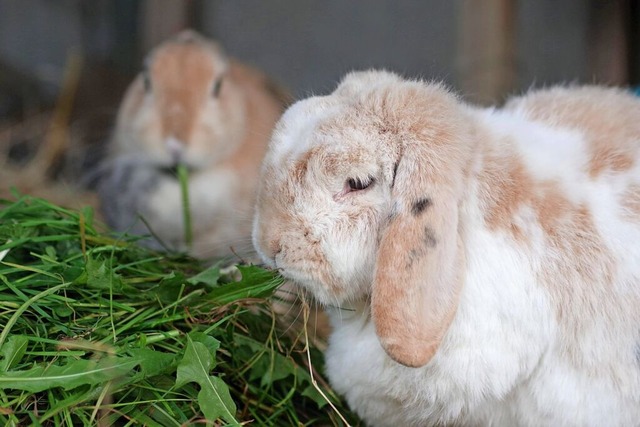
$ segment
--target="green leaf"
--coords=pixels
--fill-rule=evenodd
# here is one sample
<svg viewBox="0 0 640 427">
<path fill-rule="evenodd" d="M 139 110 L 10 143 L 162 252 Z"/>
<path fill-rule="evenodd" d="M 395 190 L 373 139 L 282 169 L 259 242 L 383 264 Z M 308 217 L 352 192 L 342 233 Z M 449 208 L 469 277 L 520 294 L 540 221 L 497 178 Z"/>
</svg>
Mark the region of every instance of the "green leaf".
<svg viewBox="0 0 640 427">
<path fill-rule="evenodd" d="M 140 371 L 138 375 L 136 375 L 136 380 L 150 377 L 164 373 L 168 371 L 175 361 L 176 359 L 175 355 L 145 348 L 138 349 L 131 349 L 130 352 L 134 358 L 141 360 L 139 365 Z"/>
<path fill-rule="evenodd" d="M 247 346 L 255 353 L 262 353 L 260 357 L 252 367 L 250 378 L 253 380 L 259 378 L 261 379 L 261 386 L 264 387 L 271 385 L 274 381 L 278 381 L 286 378 L 290 375 L 297 375 L 300 368 L 288 358 L 279 353 L 275 352 L 269 347 L 255 341 L 250 338 L 236 334 L 234 337 L 236 342 L 242 346 Z M 301 370 L 303 378 L 305 376 L 305 372 Z"/>
<path fill-rule="evenodd" d="M 9 370 L 18 364 L 24 355 L 29 341 L 29 337 L 22 335 L 15 335 L 10 337 L 0 350 L 0 354 L 3 358 L 0 364 L 0 371 L 5 371 Z"/>
<path fill-rule="evenodd" d="M 221 417 L 230 424 L 239 425 L 235 417 L 236 406 L 231 397 L 229 389 L 226 383 L 220 378 L 213 376 L 207 376 L 201 384 L 201 389 L 198 394 L 198 401 L 201 409 L 206 418 L 210 420 L 214 420 Z"/>
<path fill-rule="evenodd" d="M 52 260 L 57 260 L 57 254 L 55 248 L 51 246 L 46 246 L 45 251 L 48 257 Z"/>
<path fill-rule="evenodd" d="M 87 284 L 90 288 L 104 290 L 112 289 L 115 291 L 122 291 L 122 280 L 111 268 L 107 267 L 105 261 L 99 261 L 88 257 L 86 265 L 87 279 Z"/>
<path fill-rule="evenodd" d="M 58 318 L 66 318 L 71 316 L 74 312 L 72 308 L 66 305 L 60 305 L 53 308 L 53 309 Z"/>
<path fill-rule="evenodd" d="M 216 353 L 220 346 L 220 341 L 213 337 L 202 332 L 192 332 L 188 335 L 194 342 L 198 342 L 204 344 L 210 352 L 211 356 L 215 360 Z"/>
<path fill-rule="evenodd" d="M 183 274 L 174 272 L 171 273 L 162 278 L 158 285 L 153 291 L 154 298 L 157 297 L 163 304 L 171 304 L 181 297 L 184 291 L 185 283 L 185 278 Z"/>
<path fill-rule="evenodd" d="M 276 288 L 282 284 L 283 279 L 274 272 L 269 270 L 265 270 L 254 266 L 237 266 L 242 275 L 242 279 L 240 281 L 223 285 L 214 289 L 204 297 L 211 299 L 223 305 L 245 298 L 266 298 L 272 295 Z"/>
<path fill-rule="evenodd" d="M 212 266 L 192 277 L 187 280 L 187 282 L 193 285 L 202 284 L 213 286 L 217 285 L 221 275 L 219 264 L 217 264 Z"/>
<path fill-rule="evenodd" d="M 0 389 L 14 389 L 28 391 L 34 393 L 58 387 L 69 390 L 82 385 L 93 385 L 102 383 L 127 375 L 141 361 L 137 358 L 131 357 L 105 357 L 97 361 L 80 359 L 71 361 L 61 366 L 57 365 L 39 366 L 24 371 L 9 371 L 0 373 Z"/>
<path fill-rule="evenodd" d="M 296 368 L 292 363 L 288 361 L 282 356 L 280 354 L 272 353 L 275 357 L 268 359 L 268 367 L 261 379 L 261 386 L 265 387 L 272 384 L 274 381 L 278 381 L 286 378 L 290 375 L 294 375 Z"/>
<path fill-rule="evenodd" d="M 226 421 L 233 424 L 239 424 L 234 415 L 236 412 L 236 406 L 231 397 L 228 386 L 218 377 L 210 376 L 209 374 L 214 365 L 214 359 L 206 345 L 200 342 L 194 342 L 190 336 L 187 336 L 187 346 L 184 356 L 178 366 L 177 374 L 176 387 L 180 387 L 191 382 L 195 382 L 200 385 L 200 390 L 198 394 L 198 403 L 202 412 L 207 419 L 213 421 L 222 418 Z"/>
<path fill-rule="evenodd" d="M 319 392 L 313 384 L 309 384 L 306 388 L 302 393 L 302 395 L 309 398 L 314 401 L 317 405 L 319 409 L 320 409 L 327 405 L 328 403 L 327 399 Z"/>
<path fill-rule="evenodd" d="M 192 341 L 188 336 L 187 346 L 183 357 L 178 366 L 177 373 L 176 387 L 180 387 L 187 383 L 192 382 L 200 383 L 202 376 L 208 376 L 214 361 L 209 351 L 204 344 Z"/>
<path fill-rule="evenodd" d="M 271 270 L 266 270 L 262 268 L 256 266 L 250 265 L 244 266 L 240 265 L 236 266 L 242 275 L 241 283 L 249 285 L 263 284 L 266 282 L 271 282 L 276 281 L 279 286 L 283 281 L 282 277 L 278 275 L 275 271 Z"/>
</svg>

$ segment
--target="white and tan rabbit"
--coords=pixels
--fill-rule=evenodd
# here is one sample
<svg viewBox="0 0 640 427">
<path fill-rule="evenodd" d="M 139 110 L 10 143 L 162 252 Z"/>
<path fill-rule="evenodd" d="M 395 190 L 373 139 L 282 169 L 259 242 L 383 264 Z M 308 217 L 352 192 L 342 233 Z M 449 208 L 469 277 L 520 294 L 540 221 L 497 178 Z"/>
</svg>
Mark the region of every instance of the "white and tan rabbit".
<svg viewBox="0 0 640 427">
<path fill-rule="evenodd" d="M 335 389 L 344 395 L 352 408 L 371 426 L 489 425 L 518 426 L 640 426 L 640 100 L 619 90 L 594 87 L 558 88 L 534 92 L 513 100 L 503 109 L 480 109 L 463 103 L 441 85 L 403 79 L 389 72 L 350 73 L 330 96 L 308 98 L 291 106 L 277 125 L 263 167 L 253 233 L 254 245 L 265 262 L 306 289 L 328 307 L 334 330 L 326 355 L 327 373 Z"/>
<path fill-rule="evenodd" d="M 261 72 L 227 58 L 218 45 L 188 29 L 161 44 L 148 55 L 143 72 L 130 85 L 120 107 L 104 173 L 98 187 L 102 209 L 108 224 L 117 230 L 138 234 L 154 233 L 166 247 L 185 250 L 181 193 L 175 170 L 178 164 L 185 164 L 190 171 L 189 189 L 194 239 L 190 254 L 203 258 L 221 257 L 236 251 L 241 254 L 250 249 L 251 220 L 260 165 L 273 127 L 285 107 L 285 95 Z M 149 240 L 147 244 L 160 248 L 159 241 Z"/>
</svg>

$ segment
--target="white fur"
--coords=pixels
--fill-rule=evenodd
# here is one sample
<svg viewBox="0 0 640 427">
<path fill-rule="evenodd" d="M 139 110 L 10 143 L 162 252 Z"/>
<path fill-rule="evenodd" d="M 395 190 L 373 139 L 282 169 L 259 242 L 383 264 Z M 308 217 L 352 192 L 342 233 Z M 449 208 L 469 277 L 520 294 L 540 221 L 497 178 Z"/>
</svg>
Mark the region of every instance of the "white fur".
<svg viewBox="0 0 640 427">
<path fill-rule="evenodd" d="M 375 270 L 375 238 L 381 222 L 391 209 L 388 191 L 374 187 L 358 201 L 358 210 L 367 205 L 369 210 L 362 220 L 345 227 L 345 215 L 351 209 L 348 202 L 329 198 L 341 184 L 310 170 L 311 179 L 319 178 L 311 191 L 304 187 L 290 189 L 295 193 L 294 207 L 281 208 L 291 213 L 291 223 L 270 224 L 264 200 L 271 197 L 263 188 L 254 223 L 254 246 L 265 261 L 312 292 L 327 308 L 334 328 L 326 355 L 327 374 L 335 388 L 370 426 L 480 425 L 485 426 L 640 426 L 640 325 L 632 322 L 639 307 L 624 307 L 625 295 L 637 300 L 640 289 L 640 226 L 622 219 L 625 212 L 620 206 L 622 194 L 630 183 L 640 183 L 640 165 L 620 175 L 591 178 L 584 171 L 588 161 L 585 136 L 575 130 L 531 121 L 520 111 L 479 110 L 470 108 L 465 111 L 490 137 L 481 143 L 498 150 L 513 150 L 537 182 L 554 182 L 571 203 L 585 205 L 592 214 L 595 226 L 616 263 L 614 284 L 603 284 L 603 294 L 610 311 L 596 311 L 574 350 L 584 358 L 581 362 L 571 358 L 564 347 L 565 341 L 549 291 L 540 285 L 536 275 L 552 252 L 530 206 L 523 206 L 513 219 L 531 240 L 525 246 L 503 231 L 488 231 L 478 197 L 483 190 L 472 177 L 459 216 L 465 241 L 466 271 L 456 315 L 434 357 L 422 368 L 408 368 L 393 361 L 380 345 L 371 317 L 367 293 Z M 273 179 L 282 179 L 296 159 L 324 141 L 316 128 L 328 118 L 340 115 L 346 108 L 332 97 L 299 101 L 282 117 L 265 163 L 277 172 Z M 296 235 L 298 224 L 304 224 L 320 242 L 326 266 L 309 265 L 304 255 L 304 241 Z M 282 226 L 282 251 L 274 259 L 264 245 L 262 221 L 269 227 Z M 343 285 L 337 293 L 327 289 L 318 272 L 325 267 Z M 349 144 L 369 144 L 375 158 L 385 158 L 367 130 Z M 472 176 L 483 167 L 483 159 L 476 159 Z M 381 84 L 398 80 L 381 73 Z M 354 85 L 356 93 L 368 85 Z M 294 246 L 303 251 L 293 256 Z M 296 244 L 285 241 L 291 235 Z M 380 177 L 386 172 L 373 169 Z M 610 301 L 622 301 L 617 307 Z"/>
</svg>

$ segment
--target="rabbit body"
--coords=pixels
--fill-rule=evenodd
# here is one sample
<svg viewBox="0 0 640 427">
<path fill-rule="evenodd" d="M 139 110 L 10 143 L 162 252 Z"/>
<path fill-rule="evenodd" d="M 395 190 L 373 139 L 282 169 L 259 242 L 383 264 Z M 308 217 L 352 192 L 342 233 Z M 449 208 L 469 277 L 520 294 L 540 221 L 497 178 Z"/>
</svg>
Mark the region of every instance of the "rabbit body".
<svg viewBox="0 0 640 427">
<path fill-rule="evenodd" d="M 298 101 L 282 116 L 265 161 L 254 226 L 254 245 L 264 260 L 326 303 L 333 330 L 326 355 L 326 369 L 332 385 L 370 426 L 482 425 L 527 426 L 640 426 L 640 100 L 619 90 L 594 87 L 556 88 L 532 92 L 509 102 L 503 109 L 480 109 L 464 104 L 440 85 L 404 80 L 390 73 L 376 71 L 349 74 L 332 95 Z"/>
<path fill-rule="evenodd" d="M 251 218 L 259 167 L 273 126 L 284 108 L 284 96 L 261 72 L 226 57 L 218 45 L 192 31 L 184 31 L 156 48 L 148 56 L 145 69 L 131 84 L 124 97 L 110 144 L 106 170 L 98 186 L 102 209 L 108 224 L 116 230 L 139 234 L 153 233 L 160 241 L 154 239 L 145 241 L 147 245 L 158 248 L 163 246 L 178 250 L 186 249 L 184 240 L 182 194 L 175 170 L 181 163 L 189 169 L 189 191 L 194 241 L 190 252 L 196 256 L 206 258 L 228 255 L 233 247 L 240 253 L 247 251 L 251 227 Z"/>
</svg>

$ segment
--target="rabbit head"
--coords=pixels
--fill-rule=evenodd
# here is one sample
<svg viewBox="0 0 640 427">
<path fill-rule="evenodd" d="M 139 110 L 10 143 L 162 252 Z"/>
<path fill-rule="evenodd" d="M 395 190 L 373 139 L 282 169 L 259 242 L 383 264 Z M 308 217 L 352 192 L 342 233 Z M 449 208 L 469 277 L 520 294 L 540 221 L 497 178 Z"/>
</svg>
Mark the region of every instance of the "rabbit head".
<svg viewBox="0 0 640 427">
<path fill-rule="evenodd" d="M 160 166 L 172 167 L 181 162 L 194 169 L 227 157 L 241 142 L 244 116 L 242 94 L 238 95 L 238 88 L 226 78 L 229 65 L 227 59 L 219 46 L 192 31 L 188 30 L 163 43 L 149 53 L 144 63 L 143 70 L 131 84 L 120 108 L 116 127 L 118 146 L 114 147 L 118 154 L 142 158 Z"/>
<path fill-rule="evenodd" d="M 473 149 L 470 127 L 465 119 L 465 108 L 441 85 L 404 80 L 392 73 L 381 71 L 349 73 L 331 95 L 298 101 L 284 114 L 276 128 L 263 167 L 253 231 L 254 245 L 264 262 L 307 289 L 323 304 L 338 305 L 350 301 L 370 301 L 372 317 L 380 343 L 390 357 L 403 365 L 416 367 L 425 365 L 435 353 L 456 311 L 465 266 L 458 218 Z"/>
</svg>

